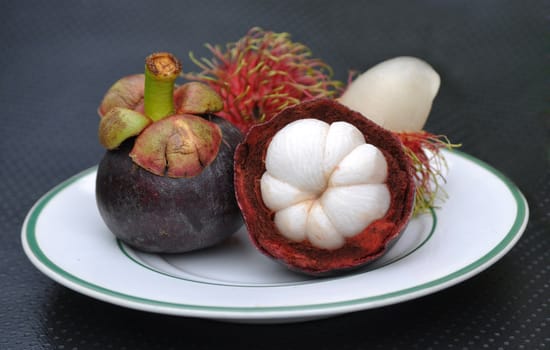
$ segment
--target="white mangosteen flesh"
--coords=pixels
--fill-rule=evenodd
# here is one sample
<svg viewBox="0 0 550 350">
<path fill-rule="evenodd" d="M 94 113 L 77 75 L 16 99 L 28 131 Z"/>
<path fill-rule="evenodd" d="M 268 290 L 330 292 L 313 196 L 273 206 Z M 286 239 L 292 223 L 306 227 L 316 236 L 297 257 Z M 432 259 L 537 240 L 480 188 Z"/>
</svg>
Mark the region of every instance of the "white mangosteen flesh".
<svg viewBox="0 0 550 350">
<path fill-rule="evenodd" d="M 298 242 L 309 241 L 314 247 L 331 250 L 341 248 L 345 243 L 345 239 L 355 236 L 362 231 L 372 222 L 384 216 L 390 207 L 390 192 L 386 183 L 388 167 L 383 153 L 373 145 L 366 143 L 363 134 L 352 124 L 345 122 L 335 122 L 331 124 L 315 119 L 310 118 L 295 121 L 282 128 L 273 138 L 268 147 L 265 161 L 266 169 L 261 179 L 261 195 L 265 205 L 274 212 L 274 223 L 279 232 L 288 239 Z"/>
</svg>

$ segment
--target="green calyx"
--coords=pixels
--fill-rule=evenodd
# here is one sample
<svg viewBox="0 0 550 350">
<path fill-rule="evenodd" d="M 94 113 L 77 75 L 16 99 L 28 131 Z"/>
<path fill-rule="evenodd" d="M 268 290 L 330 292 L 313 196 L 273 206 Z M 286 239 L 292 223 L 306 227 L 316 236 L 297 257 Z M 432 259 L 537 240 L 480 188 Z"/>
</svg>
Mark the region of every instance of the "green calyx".
<svg viewBox="0 0 550 350">
<path fill-rule="evenodd" d="M 144 115 L 135 111 L 126 108 L 116 107 L 110 110 L 101 118 L 99 126 L 98 134 L 101 145 L 110 150 L 116 148 L 125 140 L 133 136 L 140 134 L 152 121 Z"/>
<path fill-rule="evenodd" d="M 181 63 L 170 53 L 154 53 L 146 58 L 145 73 L 125 77 L 116 82 L 107 92 L 98 109 L 101 118 L 98 133 L 100 143 L 108 150 L 113 150 L 119 147 L 121 143 L 132 137 L 137 137 L 130 155 L 134 163 L 156 175 L 174 177 L 192 177 L 197 175 L 216 158 L 222 138 L 221 131 L 217 125 L 200 116 L 219 112 L 223 107 L 223 102 L 220 96 L 206 84 L 195 82 L 190 82 L 174 88 L 174 82 L 181 72 Z"/>
</svg>

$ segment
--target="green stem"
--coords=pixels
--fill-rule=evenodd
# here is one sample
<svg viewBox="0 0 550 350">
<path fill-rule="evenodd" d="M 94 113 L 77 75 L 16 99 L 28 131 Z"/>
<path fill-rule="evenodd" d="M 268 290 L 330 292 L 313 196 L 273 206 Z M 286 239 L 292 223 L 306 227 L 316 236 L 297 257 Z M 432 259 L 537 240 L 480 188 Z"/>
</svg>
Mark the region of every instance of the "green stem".
<svg viewBox="0 0 550 350">
<path fill-rule="evenodd" d="M 156 53 L 146 57 L 145 72 L 145 81 L 144 104 L 145 114 L 154 121 L 157 121 L 174 114 L 175 110 L 173 94 L 174 88 L 174 83 L 181 71 L 181 63 L 172 55 L 168 53 Z"/>
</svg>

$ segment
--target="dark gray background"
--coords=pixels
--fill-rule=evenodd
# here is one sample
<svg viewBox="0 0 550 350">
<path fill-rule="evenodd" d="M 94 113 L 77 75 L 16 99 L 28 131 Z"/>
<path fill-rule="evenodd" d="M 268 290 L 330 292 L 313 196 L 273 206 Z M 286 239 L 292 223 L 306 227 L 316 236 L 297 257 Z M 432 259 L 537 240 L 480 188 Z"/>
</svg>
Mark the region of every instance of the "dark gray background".
<svg viewBox="0 0 550 350">
<path fill-rule="evenodd" d="M 210 349 L 228 346 L 256 349 L 366 349 L 546 349 L 550 346 L 549 313 L 550 156 L 548 100 L 549 6 L 548 1 L 298 1 L 22 1 L 0 3 L 0 109 L 0 198 L 0 349 Z M 376 63 L 398 55 L 413 55 L 429 61 L 440 74 L 443 82 L 426 130 L 447 135 L 455 142 L 463 144 L 462 150 L 491 164 L 512 179 L 522 190 L 530 202 L 531 218 L 523 238 L 502 260 L 474 278 L 441 292 L 401 304 L 308 323 L 277 326 L 238 325 L 152 314 L 115 306 L 86 297 L 53 282 L 33 267 L 24 255 L 20 241 L 21 224 L 33 203 L 47 190 L 76 173 L 97 163 L 103 152 L 96 139 L 98 120 L 95 110 L 106 89 L 119 77 L 141 71 L 144 57 L 154 51 L 168 50 L 182 58 L 186 70 L 196 70 L 187 57 L 189 50 L 200 56 L 208 56 L 204 43 L 221 44 L 239 39 L 252 26 L 291 34 L 334 68 L 336 78 L 346 81 L 349 69 L 362 71 Z"/>
</svg>

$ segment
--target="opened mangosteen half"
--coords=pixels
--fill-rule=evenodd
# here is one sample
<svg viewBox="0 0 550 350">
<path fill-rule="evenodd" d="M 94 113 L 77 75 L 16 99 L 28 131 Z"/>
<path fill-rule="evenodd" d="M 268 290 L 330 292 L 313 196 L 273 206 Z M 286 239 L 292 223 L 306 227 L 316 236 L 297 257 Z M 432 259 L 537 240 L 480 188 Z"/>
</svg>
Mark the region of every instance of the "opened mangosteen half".
<svg viewBox="0 0 550 350">
<path fill-rule="evenodd" d="M 391 132 L 333 100 L 317 99 L 286 108 L 270 121 L 252 127 L 235 151 L 235 187 L 237 199 L 251 239 L 261 252 L 281 262 L 293 270 L 313 275 L 325 275 L 357 268 L 382 256 L 404 230 L 412 214 L 415 195 L 413 170 L 398 138 Z"/>
</svg>

